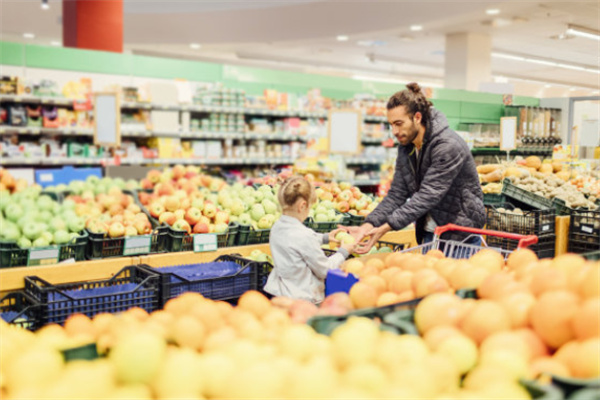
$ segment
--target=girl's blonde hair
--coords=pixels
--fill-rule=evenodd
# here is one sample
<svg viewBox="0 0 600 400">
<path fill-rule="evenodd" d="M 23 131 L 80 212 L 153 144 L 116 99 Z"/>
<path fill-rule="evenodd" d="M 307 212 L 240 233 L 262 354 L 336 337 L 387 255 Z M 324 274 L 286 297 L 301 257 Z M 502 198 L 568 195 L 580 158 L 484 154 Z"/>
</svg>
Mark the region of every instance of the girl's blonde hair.
<svg viewBox="0 0 600 400">
<path fill-rule="evenodd" d="M 316 194 L 312 184 L 303 177 L 301 176 L 292 176 L 284 181 L 278 192 L 278 200 L 283 210 L 284 209 L 291 207 L 300 199 L 305 199 L 310 206 L 316 201 Z"/>
</svg>

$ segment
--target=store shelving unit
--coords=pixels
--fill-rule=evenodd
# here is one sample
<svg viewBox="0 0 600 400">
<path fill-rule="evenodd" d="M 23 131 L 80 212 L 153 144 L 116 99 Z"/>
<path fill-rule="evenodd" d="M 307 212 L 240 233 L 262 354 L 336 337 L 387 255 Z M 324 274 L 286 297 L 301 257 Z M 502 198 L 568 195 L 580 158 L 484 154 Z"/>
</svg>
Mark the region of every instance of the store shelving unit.
<svg viewBox="0 0 600 400">
<path fill-rule="evenodd" d="M 279 158 L 266 157 L 262 158 L 238 159 L 210 159 L 188 158 L 172 158 L 154 159 L 150 158 L 136 159 L 123 159 L 119 160 L 119 165 L 173 165 L 177 164 L 190 165 L 222 166 L 263 165 L 290 165 L 294 163 L 293 158 Z M 56 165 L 115 165 L 115 160 L 111 158 L 96 158 L 74 157 L 57 158 L 21 157 L 13 157 L 0 159 L 0 166 L 37 165 L 47 166 Z"/>
</svg>

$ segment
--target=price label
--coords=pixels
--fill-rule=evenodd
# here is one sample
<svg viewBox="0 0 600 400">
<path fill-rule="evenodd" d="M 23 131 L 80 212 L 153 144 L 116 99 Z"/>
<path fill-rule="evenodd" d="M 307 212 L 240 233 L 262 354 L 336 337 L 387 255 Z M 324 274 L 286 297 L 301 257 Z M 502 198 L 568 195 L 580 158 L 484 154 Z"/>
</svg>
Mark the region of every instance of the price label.
<svg viewBox="0 0 600 400">
<path fill-rule="evenodd" d="M 197 234 L 193 236 L 193 246 L 194 252 L 201 252 L 216 251 L 218 247 L 217 242 L 217 234 Z"/>
<path fill-rule="evenodd" d="M 550 230 L 550 225 L 543 225 L 541 228 L 542 232 L 544 232 Z"/>
<path fill-rule="evenodd" d="M 593 226 L 582 224 L 580 228 L 582 233 L 593 234 L 594 231 Z"/>
<path fill-rule="evenodd" d="M 30 249 L 28 255 L 28 259 L 27 266 L 39 266 L 57 264 L 59 257 L 59 246 L 52 246 L 48 247 L 34 249 Z"/>
<path fill-rule="evenodd" d="M 142 236 L 126 237 L 125 239 L 123 251 L 123 255 L 125 256 L 142 254 L 146 254 L 150 252 L 152 236 L 150 235 L 140 235 Z"/>
</svg>

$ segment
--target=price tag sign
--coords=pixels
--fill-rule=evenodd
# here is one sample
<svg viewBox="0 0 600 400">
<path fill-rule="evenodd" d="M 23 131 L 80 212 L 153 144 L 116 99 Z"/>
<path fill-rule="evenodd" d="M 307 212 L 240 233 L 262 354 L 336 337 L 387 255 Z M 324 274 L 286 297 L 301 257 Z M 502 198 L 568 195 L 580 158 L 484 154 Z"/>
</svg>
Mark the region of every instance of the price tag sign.
<svg viewBox="0 0 600 400">
<path fill-rule="evenodd" d="M 594 227 L 590 225 L 582 224 L 581 224 L 580 228 L 581 232 L 588 234 L 593 234 L 594 232 Z"/>
<path fill-rule="evenodd" d="M 547 225 L 542 225 L 541 227 L 541 231 L 544 232 L 545 232 L 550 230 L 550 226 L 549 224 Z"/>
<path fill-rule="evenodd" d="M 194 252 L 201 252 L 216 251 L 218 247 L 217 242 L 217 234 L 197 234 L 193 236 L 193 246 Z"/>
<path fill-rule="evenodd" d="M 34 249 L 30 249 L 28 255 L 28 259 L 27 266 L 39 266 L 57 264 L 59 257 L 59 246 L 52 246 L 48 247 Z"/>
<path fill-rule="evenodd" d="M 124 242 L 123 255 L 126 256 L 142 254 L 146 254 L 150 252 L 152 236 L 150 235 L 142 235 L 140 236 L 126 237 Z"/>
</svg>

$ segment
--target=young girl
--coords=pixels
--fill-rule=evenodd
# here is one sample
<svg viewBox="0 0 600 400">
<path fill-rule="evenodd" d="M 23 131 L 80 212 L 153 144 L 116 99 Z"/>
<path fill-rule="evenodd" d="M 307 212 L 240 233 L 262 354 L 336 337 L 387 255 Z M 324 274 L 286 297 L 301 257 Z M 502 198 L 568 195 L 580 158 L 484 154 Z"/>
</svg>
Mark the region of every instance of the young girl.
<svg viewBox="0 0 600 400">
<path fill-rule="evenodd" d="M 338 268 L 354 249 L 355 245 L 343 244 L 335 254 L 328 258 L 322 250 L 321 245 L 336 241 L 334 237 L 341 229 L 324 234 L 320 234 L 303 225 L 303 221 L 308 217 L 310 206 L 316 202 L 316 195 L 312 184 L 302 177 L 294 176 L 287 179 L 280 188 L 278 194 L 279 203 L 282 208 L 282 215 L 272 228 L 270 236 L 270 247 L 272 256 L 274 260 L 274 267 L 263 290 L 273 295 L 307 300 L 317 304 L 323 301 L 325 287 L 324 283 L 328 270 Z"/>
</svg>

